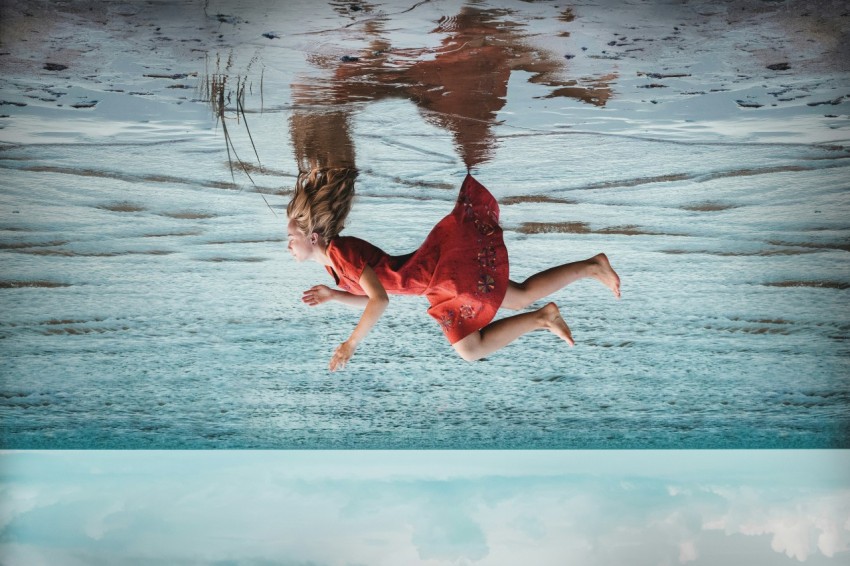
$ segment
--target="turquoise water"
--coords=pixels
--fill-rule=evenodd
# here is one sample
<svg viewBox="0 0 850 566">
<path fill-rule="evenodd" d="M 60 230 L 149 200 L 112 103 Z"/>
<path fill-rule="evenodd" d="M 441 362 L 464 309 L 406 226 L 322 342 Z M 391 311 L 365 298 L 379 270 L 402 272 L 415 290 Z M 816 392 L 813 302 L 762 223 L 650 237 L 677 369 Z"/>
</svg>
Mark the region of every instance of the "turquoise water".
<svg viewBox="0 0 850 566">
<path fill-rule="evenodd" d="M 536 51 L 567 62 L 549 83 L 529 82 L 534 72 L 512 68 L 505 96 L 473 140 L 471 118 L 425 107 L 395 83 L 341 102 L 327 98 L 341 85 L 332 75 L 342 56 L 362 53 L 380 39 L 400 49 L 435 48 L 450 36 L 457 3 L 382 4 L 364 16 L 342 5 L 209 5 L 187 2 L 145 13 L 131 6 L 107 5 L 101 29 L 83 14 L 68 13 L 41 54 L 20 55 L 14 42 L 5 60 L 0 185 L 0 447 L 22 448 L 848 448 L 848 437 L 848 228 L 847 74 L 825 66 L 810 71 L 794 58 L 791 72 L 767 71 L 759 48 L 782 36 L 779 20 L 727 23 L 684 6 L 662 18 L 646 4 L 633 4 L 631 23 L 623 23 L 601 7 L 575 7 L 572 21 L 550 4 L 482 5 L 497 27 L 520 26 L 505 38 L 519 56 Z M 299 302 L 303 289 L 331 281 L 318 265 L 296 265 L 285 251 L 285 207 L 304 147 L 294 122 L 303 117 L 311 132 L 338 134 L 331 111 L 343 112 L 348 136 L 332 138 L 361 168 L 357 200 L 345 234 L 364 237 L 392 254 L 412 251 L 452 205 L 471 154 L 474 173 L 500 201 L 513 279 L 605 250 L 624 281 L 621 302 L 595 282 L 582 281 L 555 294 L 578 343 L 572 350 L 547 333 L 532 333 L 482 362 L 466 364 L 452 351 L 418 297 L 397 297 L 343 374 L 327 373 L 327 360 L 357 322 L 357 311 L 330 304 L 312 310 Z M 225 112 L 238 156 L 253 165 L 252 182 L 239 170 L 232 177 L 223 131 L 202 94 L 209 76 L 249 77 L 245 116 L 231 102 Z M 571 80 L 583 94 L 611 95 L 603 106 L 574 96 L 546 97 Z M 715 50 L 685 49 L 662 39 L 675 24 L 686 46 L 713 36 Z M 40 69 L 41 57 L 67 57 L 68 69 L 50 74 Z M 627 32 L 637 44 L 610 47 L 599 38 Z M 650 72 L 688 75 L 664 79 L 666 87 L 644 88 Z M 764 31 L 738 54 L 750 24 Z M 138 23 L 132 34 L 121 31 L 124 20 Z M 80 101 L 98 100 L 92 108 L 72 108 Z M 803 59 L 809 52 L 801 47 L 786 52 Z M 737 99 L 762 103 L 760 109 L 739 105 Z"/>
</svg>

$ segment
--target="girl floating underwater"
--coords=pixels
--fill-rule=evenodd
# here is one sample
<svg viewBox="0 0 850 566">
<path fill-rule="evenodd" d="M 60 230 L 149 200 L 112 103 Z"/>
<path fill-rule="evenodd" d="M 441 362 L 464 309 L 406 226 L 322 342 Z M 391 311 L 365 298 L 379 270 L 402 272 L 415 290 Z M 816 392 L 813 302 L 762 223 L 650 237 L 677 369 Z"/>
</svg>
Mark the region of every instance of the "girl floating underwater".
<svg viewBox="0 0 850 566">
<path fill-rule="evenodd" d="M 574 346 L 572 335 L 556 304 L 551 302 L 537 310 L 492 321 L 499 308 L 519 310 L 579 279 L 590 277 L 599 281 L 620 298 L 620 279 L 603 253 L 586 260 L 564 264 L 533 275 L 520 284 L 508 279 L 508 257 L 499 223 L 499 206 L 487 189 L 470 175 L 463 180 L 454 210 L 439 222 L 416 251 L 403 256 L 391 256 L 360 238 L 339 236 L 352 204 L 357 173 L 355 169 L 321 167 L 299 175 L 294 196 L 288 206 L 288 249 L 297 261 L 314 260 L 324 265 L 341 290 L 333 290 L 324 285 L 317 285 L 304 292 L 302 299 L 307 305 L 316 306 L 332 300 L 364 309 L 361 318 L 348 339 L 336 348 L 329 365 L 331 371 L 343 369 L 359 345 L 381 317 L 388 303 L 388 294 L 417 294 L 426 296 L 430 304 L 428 313 L 438 321 L 451 344 L 465 361 L 477 360 L 503 347 L 524 334 L 536 329 L 546 329 Z"/>
</svg>

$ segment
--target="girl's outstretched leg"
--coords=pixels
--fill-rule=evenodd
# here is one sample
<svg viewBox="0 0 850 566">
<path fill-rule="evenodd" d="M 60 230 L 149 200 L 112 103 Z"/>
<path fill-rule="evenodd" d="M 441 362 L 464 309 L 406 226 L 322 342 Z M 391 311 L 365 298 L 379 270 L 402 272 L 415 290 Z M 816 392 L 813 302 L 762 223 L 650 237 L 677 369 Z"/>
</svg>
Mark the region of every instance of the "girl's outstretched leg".
<svg viewBox="0 0 850 566">
<path fill-rule="evenodd" d="M 574 342 L 570 330 L 555 303 L 549 303 L 539 310 L 512 316 L 491 323 L 479 331 L 472 334 L 455 343 L 454 348 L 465 361 L 473 361 L 481 358 L 505 346 L 520 336 L 533 330 L 544 328 L 549 330 L 573 346 Z"/>
<path fill-rule="evenodd" d="M 560 265 L 536 274 L 530 277 L 521 283 L 510 282 L 502 307 L 510 309 L 521 309 L 546 296 L 582 278 L 590 277 L 598 280 L 611 290 L 616 298 L 620 297 L 620 278 L 610 265 L 607 257 L 603 252 L 586 260 Z"/>
</svg>

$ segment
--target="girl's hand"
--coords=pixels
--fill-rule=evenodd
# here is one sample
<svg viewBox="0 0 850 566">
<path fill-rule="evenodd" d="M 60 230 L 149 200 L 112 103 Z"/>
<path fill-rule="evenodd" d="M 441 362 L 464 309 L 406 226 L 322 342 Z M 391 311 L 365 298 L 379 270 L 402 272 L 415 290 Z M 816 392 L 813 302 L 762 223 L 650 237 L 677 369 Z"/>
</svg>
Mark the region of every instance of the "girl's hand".
<svg viewBox="0 0 850 566">
<path fill-rule="evenodd" d="M 330 362 L 329 367 L 330 371 L 342 370 L 353 355 L 356 348 L 354 344 L 349 341 L 345 341 L 336 350 Z"/>
<path fill-rule="evenodd" d="M 316 306 L 332 299 L 333 292 L 330 288 L 324 285 L 316 285 L 305 291 L 302 296 L 302 301 L 310 306 Z"/>
</svg>

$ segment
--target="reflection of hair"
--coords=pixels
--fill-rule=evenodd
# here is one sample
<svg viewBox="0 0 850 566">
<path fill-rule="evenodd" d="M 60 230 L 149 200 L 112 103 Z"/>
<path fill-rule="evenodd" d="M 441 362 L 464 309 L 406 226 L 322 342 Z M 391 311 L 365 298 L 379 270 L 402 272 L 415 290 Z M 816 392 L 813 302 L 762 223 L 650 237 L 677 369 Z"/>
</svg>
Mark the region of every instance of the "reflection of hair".
<svg viewBox="0 0 850 566">
<path fill-rule="evenodd" d="M 321 167 L 300 174 L 296 183 L 294 195 L 287 208 L 287 216 L 295 221 L 298 229 L 308 236 L 314 232 L 318 233 L 326 244 L 339 234 L 350 211 L 354 195 L 354 182 L 358 174 L 356 169 L 346 168 Z"/>
</svg>

